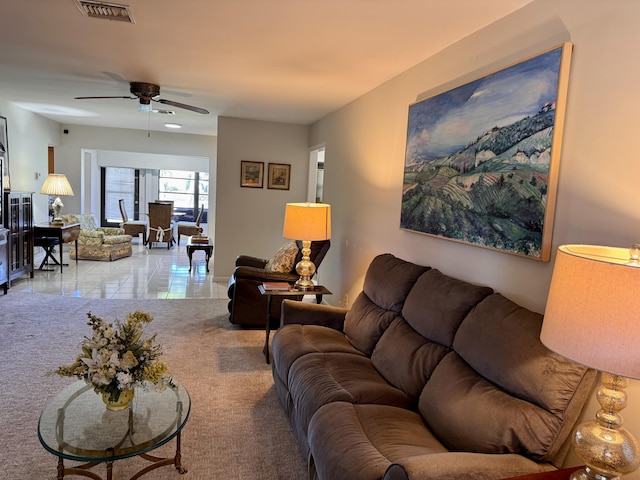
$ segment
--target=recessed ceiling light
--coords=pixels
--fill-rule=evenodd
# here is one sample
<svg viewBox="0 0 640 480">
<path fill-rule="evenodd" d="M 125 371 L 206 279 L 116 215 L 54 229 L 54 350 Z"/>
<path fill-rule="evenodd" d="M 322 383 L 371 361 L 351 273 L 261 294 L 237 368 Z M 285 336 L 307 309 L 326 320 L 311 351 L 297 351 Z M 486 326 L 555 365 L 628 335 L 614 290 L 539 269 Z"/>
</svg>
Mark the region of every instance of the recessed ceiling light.
<svg viewBox="0 0 640 480">
<path fill-rule="evenodd" d="M 174 123 L 165 123 L 164 127 L 174 129 L 178 129 L 182 128 L 182 125 Z"/>
</svg>

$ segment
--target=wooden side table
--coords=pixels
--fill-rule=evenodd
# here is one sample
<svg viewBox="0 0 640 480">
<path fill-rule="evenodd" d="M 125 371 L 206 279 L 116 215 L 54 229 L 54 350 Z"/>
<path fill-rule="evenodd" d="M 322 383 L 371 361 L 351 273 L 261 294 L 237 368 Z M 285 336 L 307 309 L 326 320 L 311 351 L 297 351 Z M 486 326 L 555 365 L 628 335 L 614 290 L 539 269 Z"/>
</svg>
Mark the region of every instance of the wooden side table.
<svg viewBox="0 0 640 480">
<path fill-rule="evenodd" d="M 63 263 L 63 243 L 75 242 L 76 254 L 76 266 L 78 263 L 78 238 L 80 233 L 81 227 L 80 223 L 59 224 L 57 223 L 40 223 L 35 225 L 34 230 L 34 236 L 36 239 L 41 238 L 57 238 L 59 243 L 60 249 L 59 255 L 60 257 L 60 271 L 62 272 L 63 265 L 68 265 Z"/>
<path fill-rule="evenodd" d="M 193 241 L 193 237 L 190 237 L 187 245 L 186 249 L 189 259 L 189 272 L 192 268 L 192 256 L 194 251 L 201 250 L 205 252 L 206 268 L 206 272 L 209 272 L 209 262 L 212 255 L 213 249 L 213 242 L 211 238 L 208 238 L 206 242 Z"/>
<path fill-rule="evenodd" d="M 280 296 L 295 297 L 300 300 L 307 295 L 316 295 L 316 303 L 321 303 L 323 295 L 329 295 L 332 293 L 326 287 L 316 285 L 313 290 L 298 290 L 291 286 L 289 290 L 267 289 L 262 284 L 257 287 L 262 295 L 267 297 L 266 321 L 265 325 L 266 335 L 265 344 L 263 350 L 267 364 L 270 363 L 269 345 L 270 331 L 270 314 L 273 296 Z"/>
<path fill-rule="evenodd" d="M 577 467 L 573 467 L 565 468 L 548 472 L 545 472 L 514 477 L 510 477 L 502 480 L 569 480 L 571 474 L 576 471 L 585 467 L 579 466 Z"/>
</svg>

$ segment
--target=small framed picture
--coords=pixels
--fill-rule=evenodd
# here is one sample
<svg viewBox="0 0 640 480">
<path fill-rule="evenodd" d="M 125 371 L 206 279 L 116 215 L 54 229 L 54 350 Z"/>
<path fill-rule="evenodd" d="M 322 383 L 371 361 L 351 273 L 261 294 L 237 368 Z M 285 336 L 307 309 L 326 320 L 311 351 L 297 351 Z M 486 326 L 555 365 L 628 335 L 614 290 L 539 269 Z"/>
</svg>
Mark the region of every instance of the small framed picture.
<svg viewBox="0 0 640 480">
<path fill-rule="evenodd" d="M 268 163 L 268 189 L 274 189 L 289 190 L 290 186 L 290 176 L 291 164 L 282 164 Z"/>
<path fill-rule="evenodd" d="M 263 188 L 264 178 L 264 162 L 241 161 L 241 187 L 258 188 Z"/>
</svg>

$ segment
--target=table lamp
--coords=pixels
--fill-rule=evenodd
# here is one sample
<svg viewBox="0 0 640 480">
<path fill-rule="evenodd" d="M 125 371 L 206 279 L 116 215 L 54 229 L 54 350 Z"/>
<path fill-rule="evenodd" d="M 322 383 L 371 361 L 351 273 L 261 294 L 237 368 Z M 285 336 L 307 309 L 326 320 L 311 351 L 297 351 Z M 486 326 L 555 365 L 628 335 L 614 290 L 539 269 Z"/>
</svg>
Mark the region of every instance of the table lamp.
<svg viewBox="0 0 640 480">
<path fill-rule="evenodd" d="M 54 201 L 52 205 L 54 212 L 54 216 L 53 223 L 63 223 L 63 221 L 60 217 L 60 213 L 64 205 L 63 204 L 59 196 L 62 195 L 66 195 L 73 196 L 74 194 L 72 189 L 65 175 L 63 174 L 56 174 L 52 173 L 47 176 L 39 193 L 57 197 Z"/>
<path fill-rule="evenodd" d="M 559 247 L 552 278 L 540 337 L 543 344 L 556 353 L 601 372 L 601 382 L 596 396 L 601 407 L 596 414 L 596 418 L 578 426 L 573 437 L 573 448 L 586 467 L 572 474 L 571 480 L 612 480 L 635 471 L 640 463 L 639 446 L 633 436 L 622 425 L 623 421 L 619 411 L 627 406 L 627 378 L 640 379 L 640 355 L 637 348 L 640 342 L 640 244 L 635 244 L 629 249 L 582 245 L 566 245 Z"/>
<path fill-rule="evenodd" d="M 303 290 L 311 290 L 315 287 L 311 279 L 317 269 L 309 257 L 311 252 L 310 247 L 312 241 L 328 240 L 331 236 L 331 208 L 329 204 L 308 203 L 287 203 L 285 211 L 283 234 L 285 238 L 303 241 L 302 258 L 296 266 L 296 271 L 300 277 L 295 284 L 296 288 Z"/>
</svg>

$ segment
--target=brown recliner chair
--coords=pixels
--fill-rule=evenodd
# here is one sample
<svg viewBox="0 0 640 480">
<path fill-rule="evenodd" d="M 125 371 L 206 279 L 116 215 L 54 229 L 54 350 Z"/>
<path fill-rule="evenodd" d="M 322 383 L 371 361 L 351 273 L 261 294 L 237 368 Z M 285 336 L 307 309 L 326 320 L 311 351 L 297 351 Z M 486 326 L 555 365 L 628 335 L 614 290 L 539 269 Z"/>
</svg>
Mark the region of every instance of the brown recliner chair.
<svg viewBox="0 0 640 480">
<path fill-rule="evenodd" d="M 241 326 L 265 328 L 267 303 L 267 298 L 259 293 L 258 286 L 267 281 L 285 282 L 294 283 L 299 277 L 295 270 L 295 266 L 301 259 L 302 241 L 296 241 L 298 248 L 298 253 L 291 271 L 285 273 L 268 271 L 265 267 L 269 260 L 250 256 L 242 255 L 236 259 L 234 272 L 229 281 L 228 288 L 230 322 Z M 315 265 L 317 270 L 330 247 L 330 240 L 312 242 L 310 259 Z M 271 328 L 277 328 L 279 324 L 281 303 L 284 298 L 300 299 L 299 297 L 277 296 L 272 299 L 270 315 L 271 321 Z"/>
</svg>

